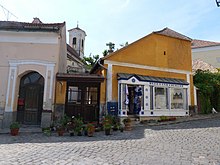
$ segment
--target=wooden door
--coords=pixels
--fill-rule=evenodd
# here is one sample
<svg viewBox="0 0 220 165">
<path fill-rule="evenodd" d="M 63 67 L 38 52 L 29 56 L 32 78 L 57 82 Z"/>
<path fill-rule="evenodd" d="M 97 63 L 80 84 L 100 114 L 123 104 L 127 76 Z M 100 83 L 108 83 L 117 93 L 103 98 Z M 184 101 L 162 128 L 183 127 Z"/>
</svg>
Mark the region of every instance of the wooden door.
<svg viewBox="0 0 220 165">
<path fill-rule="evenodd" d="M 39 125 L 41 121 L 41 116 L 43 104 L 44 81 L 44 79 L 39 73 L 35 72 L 32 72 L 22 77 L 20 83 L 19 94 L 17 110 L 17 121 L 24 124 L 37 125 Z"/>
<path fill-rule="evenodd" d="M 80 117 L 82 118 L 84 122 L 98 121 L 99 111 L 99 85 L 95 84 L 91 84 L 85 83 L 81 84 L 77 83 L 68 83 L 67 89 L 66 102 L 65 113 L 70 117 L 74 116 L 76 117 Z"/>
</svg>

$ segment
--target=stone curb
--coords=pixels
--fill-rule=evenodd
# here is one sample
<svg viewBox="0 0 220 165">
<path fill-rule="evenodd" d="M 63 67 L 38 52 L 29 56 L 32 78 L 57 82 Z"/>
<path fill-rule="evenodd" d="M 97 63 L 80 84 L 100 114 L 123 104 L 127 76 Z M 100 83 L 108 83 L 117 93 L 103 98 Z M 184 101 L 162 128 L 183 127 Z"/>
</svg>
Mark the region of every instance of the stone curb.
<svg viewBox="0 0 220 165">
<path fill-rule="evenodd" d="M 214 114 L 207 116 L 202 116 L 188 117 L 183 119 L 183 117 L 181 120 L 181 118 L 174 121 L 161 122 L 153 123 L 148 123 L 140 124 L 140 126 L 160 126 L 165 125 L 176 124 L 186 122 L 201 120 L 216 118 L 220 118 L 220 114 L 218 114 L 212 115 Z M 134 125 L 137 126 L 139 125 Z"/>
</svg>

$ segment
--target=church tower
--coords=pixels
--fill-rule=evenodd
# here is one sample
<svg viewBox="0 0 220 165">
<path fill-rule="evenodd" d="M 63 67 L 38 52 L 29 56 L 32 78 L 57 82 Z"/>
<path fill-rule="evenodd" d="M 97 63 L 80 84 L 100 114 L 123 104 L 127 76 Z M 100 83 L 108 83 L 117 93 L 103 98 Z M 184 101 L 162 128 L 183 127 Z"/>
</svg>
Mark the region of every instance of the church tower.
<svg viewBox="0 0 220 165">
<path fill-rule="evenodd" d="M 85 39 L 86 35 L 85 31 L 79 28 L 77 23 L 77 27 L 72 29 L 68 30 L 69 34 L 69 44 L 72 48 L 76 50 L 80 57 L 81 58 L 85 57 L 84 56 L 84 55 Z"/>
</svg>

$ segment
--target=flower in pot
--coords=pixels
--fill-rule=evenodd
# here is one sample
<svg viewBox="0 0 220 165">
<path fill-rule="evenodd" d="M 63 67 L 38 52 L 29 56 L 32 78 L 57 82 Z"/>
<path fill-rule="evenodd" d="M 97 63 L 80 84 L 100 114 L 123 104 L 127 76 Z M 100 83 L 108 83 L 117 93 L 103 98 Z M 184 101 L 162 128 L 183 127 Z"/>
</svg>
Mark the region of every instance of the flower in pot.
<svg viewBox="0 0 220 165">
<path fill-rule="evenodd" d="M 74 125 L 74 130 L 77 134 L 78 136 L 82 136 L 83 128 L 83 122 L 81 118 L 75 118 L 74 121 L 75 127 Z"/>
<path fill-rule="evenodd" d="M 56 128 L 56 130 L 58 134 L 58 136 L 63 136 L 65 131 L 65 127 L 61 125 L 57 125 Z"/>
<path fill-rule="evenodd" d="M 88 125 L 87 123 L 87 133 L 89 137 L 92 137 L 94 134 L 95 130 L 95 126 L 93 124 L 89 123 Z"/>
<path fill-rule="evenodd" d="M 13 122 L 10 126 L 11 135 L 13 136 L 17 136 L 19 132 L 20 124 L 17 122 Z"/>
<path fill-rule="evenodd" d="M 125 124 L 124 130 L 129 131 L 133 130 L 132 129 L 131 122 L 132 122 L 130 118 L 127 118 L 123 120 L 124 126 Z"/>
<path fill-rule="evenodd" d="M 109 122 L 105 122 L 103 125 L 105 131 L 105 135 L 110 135 L 111 134 L 111 130 L 112 126 Z"/>
<path fill-rule="evenodd" d="M 45 127 L 47 128 L 42 128 L 42 130 L 44 134 L 44 135 L 49 136 L 51 136 L 51 128 L 49 127 Z"/>
</svg>

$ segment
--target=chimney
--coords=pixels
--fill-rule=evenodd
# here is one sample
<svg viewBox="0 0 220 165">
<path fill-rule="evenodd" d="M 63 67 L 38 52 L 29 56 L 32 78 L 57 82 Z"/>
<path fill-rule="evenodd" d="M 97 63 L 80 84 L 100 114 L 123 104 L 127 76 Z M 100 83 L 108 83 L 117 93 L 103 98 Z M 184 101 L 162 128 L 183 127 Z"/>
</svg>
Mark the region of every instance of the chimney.
<svg viewBox="0 0 220 165">
<path fill-rule="evenodd" d="M 32 22 L 32 23 L 37 24 L 42 24 L 42 23 L 39 18 L 36 17 L 32 19 L 34 19 Z"/>
</svg>

